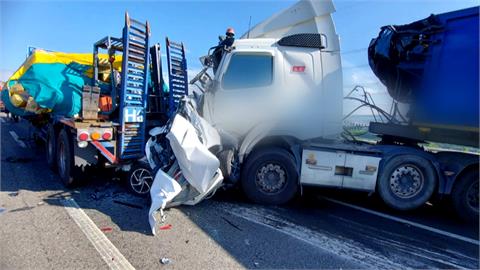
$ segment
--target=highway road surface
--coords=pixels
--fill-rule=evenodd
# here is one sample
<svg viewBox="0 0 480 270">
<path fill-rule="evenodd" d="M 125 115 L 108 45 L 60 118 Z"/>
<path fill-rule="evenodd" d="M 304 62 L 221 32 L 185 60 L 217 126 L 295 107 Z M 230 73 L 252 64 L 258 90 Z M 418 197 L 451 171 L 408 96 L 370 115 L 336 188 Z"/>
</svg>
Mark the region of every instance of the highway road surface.
<svg viewBox="0 0 480 270">
<path fill-rule="evenodd" d="M 236 190 L 225 191 L 219 190 L 214 197 L 195 206 L 184 206 L 168 210 L 164 230 L 160 230 L 157 236 L 151 236 L 148 220 L 149 200 L 130 195 L 122 183 L 112 171 L 94 172 L 86 182 L 73 189 L 64 188 L 55 174 L 46 165 L 44 147 L 36 145 L 29 137 L 29 130 L 26 121 L 13 122 L 1 115 L 0 269 L 215 269 L 246 268 L 257 269 L 300 268 L 357 269 L 361 268 L 402 269 L 432 269 L 479 268 L 479 249 L 478 224 L 466 224 L 458 220 L 447 203 L 432 202 L 415 211 L 405 213 L 388 210 L 376 196 L 362 193 L 312 188 L 304 189 L 304 196 L 282 207 L 270 207 L 251 204 Z"/>
</svg>

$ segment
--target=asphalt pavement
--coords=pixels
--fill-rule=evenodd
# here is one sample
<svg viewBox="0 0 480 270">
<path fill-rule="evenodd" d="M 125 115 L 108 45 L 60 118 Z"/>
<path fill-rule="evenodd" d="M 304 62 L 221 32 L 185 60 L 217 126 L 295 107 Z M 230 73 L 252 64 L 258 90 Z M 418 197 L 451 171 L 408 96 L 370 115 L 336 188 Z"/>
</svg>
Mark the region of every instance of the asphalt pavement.
<svg viewBox="0 0 480 270">
<path fill-rule="evenodd" d="M 294 268 L 325 269 L 357 269 L 361 268 L 400 269 L 408 268 L 427 269 L 479 268 L 478 224 L 467 224 L 457 219 L 448 204 L 432 202 L 417 210 L 405 213 L 393 211 L 385 207 L 377 196 L 356 192 L 310 188 L 304 188 L 304 195 L 285 206 L 271 207 L 251 204 L 236 190 L 219 190 L 214 197 L 195 206 L 183 206 L 167 210 L 166 227 L 155 236 L 151 235 L 148 220 L 149 200 L 130 195 L 124 185 L 111 170 L 93 172 L 86 182 L 72 189 L 66 189 L 55 174 L 46 165 L 44 148 L 35 144 L 30 138 L 28 124 L 23 121 L 16 123 L 1 116 L 0 244 L 0 269 L 169 269 L 220 269 L 241 268 L 264 269 Z"/>
</svg>

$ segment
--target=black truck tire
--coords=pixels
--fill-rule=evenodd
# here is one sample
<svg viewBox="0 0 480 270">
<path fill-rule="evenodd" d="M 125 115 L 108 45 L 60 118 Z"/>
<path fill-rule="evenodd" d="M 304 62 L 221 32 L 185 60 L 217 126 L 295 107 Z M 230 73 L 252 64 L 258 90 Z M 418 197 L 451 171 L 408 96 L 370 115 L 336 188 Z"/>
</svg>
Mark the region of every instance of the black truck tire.
<svg viewBox="0 0 480 270">
<path fill-rule="evenodd" d="M 479 217 L 479 175 L 478 166 L 476 168 L 468 171 L 460 176 L 454 186 L 451 196 L 454 208 L 459 217 L 465 221 L 469 222 L 473 222 L 478 221 Z"/>
<path fill-rule="evenodd" d="M 62 129 L 59 133 L 57 140 L 57 167 L 58 173 L 63 184 L 67 187 L 71 187 L 77 183 L 80 177 L 82 169 L 74 166 L 74 154 L 73 143 L 72 139 L 70 135 L 66 130 Z"/>
<path fill-rule="evenodd" d="M 232 149 L 225 149 L 218 153 L 218 158 L 220 162 L 220 169 L 223 175 L 224 179 L 226 183 L 234 184 L 238 182 L 240 175 L 239 165 L 236 158 L 236 154 L 234 150 Z"/>
<path fill-rule="evenodd" d="M 49 167 L 51 170 L 55 171 L 57 167 L 57 158 L 56 160 L 57 152 L 57 144 L 55 130 L 53 125 L 49 124 L 47 128 L 46 141 L 46 160 Z"/>
<path fill-rule="evenodd" d="M 428 201 L 434 192 L 436 185 L 436 174 L 434 169 L 430 162 L 424 158 L 412 155 L 400 155 L 393 158 L 387 162 L 379 176 L 377 189 L 383 201 L 392 208 L 399 210 L 411 210 L 419 207 Z"/>
<path fill-rule="evenodd" d="M 132 165 L 132 167 L 128 174 L 126 184 L 129 191 L 133 194 L 140 197 L 150 197 L 150 190 L 152 186 L 154 179 L 154 175 L 150 166 L 148 162 L 138 161 Z"/>
<path fill-rule="evenodd" d="M 277 205 L 286 203 L 292 199 L 296 194 L 299 185 L 298 180 L 298 176 L 293 156 L 287 151 L 281 148 L 273 148 L 263 149 L 256 151 L 249 156 L 243 168 L 242 173 L 241 186 L 246 196 L 252 201 L 256 203 L 265 204 Z"/>
</svg>

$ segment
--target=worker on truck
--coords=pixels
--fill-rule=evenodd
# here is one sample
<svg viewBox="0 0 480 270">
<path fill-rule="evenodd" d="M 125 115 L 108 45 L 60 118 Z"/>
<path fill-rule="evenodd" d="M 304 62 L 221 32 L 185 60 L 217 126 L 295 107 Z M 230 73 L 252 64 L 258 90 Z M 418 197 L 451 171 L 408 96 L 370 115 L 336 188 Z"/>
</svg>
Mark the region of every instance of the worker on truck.
<svg viewBox="0 0 480 270">
<path fill-rule="evenodd" d="M 235 37 L 234 39 L 235 33 L 233 28 L 229 27 L 227 29 L 224 37 L 219 37 L 220 40 L 218 46 L 217 46 L 212 54 L 213 58 L 213 69 L 214 73 L 215 73 L 222 58 L 223 54 L 224 51 L 229 49 L 233 44 L 235 39 Z"/>
</svg>

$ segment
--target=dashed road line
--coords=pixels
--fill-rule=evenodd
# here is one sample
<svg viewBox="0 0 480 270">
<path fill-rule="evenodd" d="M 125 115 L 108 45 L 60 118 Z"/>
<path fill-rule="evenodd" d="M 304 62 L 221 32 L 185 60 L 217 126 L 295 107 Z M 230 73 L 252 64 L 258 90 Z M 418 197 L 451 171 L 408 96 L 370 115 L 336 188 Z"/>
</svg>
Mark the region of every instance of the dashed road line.
<svg viewBox="0 0 480 270">
<path fill-rule="evenodd" d="M 20 147 L 25 148 L 27 148 L 26 144 L 21 140 L 20 140 L 18 135 L 14 132 L 16 131 L 9 131 L 9 132 L 12 137 L 17 143 Z"/>
<path fill-rule="evenodd" d="M 322 198 L 330 202 L 338 204 L 358 210 L 367 213 L 374 215 L 397 222 L 409 225 L 413 227 L 419 228 L 425 230 L 448 237 L 465 242 L 476 245 L 480 245 L 480 241 L 470 238 L 456 234 L 425 225 L 397 217 L 379 212 L 365 208 L 351 204 L 334 199 L 327 197 L 322 196 Z"/>
<path fill-rule="evenodd" d="M 102 258 L 110 268 L 115 270 L 120 269 L 126 269 L 130 270 L 135 269 L 130 263 L 110 241 L 79 206 L 73 198 L 61 200 L 61 201 L 67 212 L 79 227 L 95 248 Z"/>
</svg>

